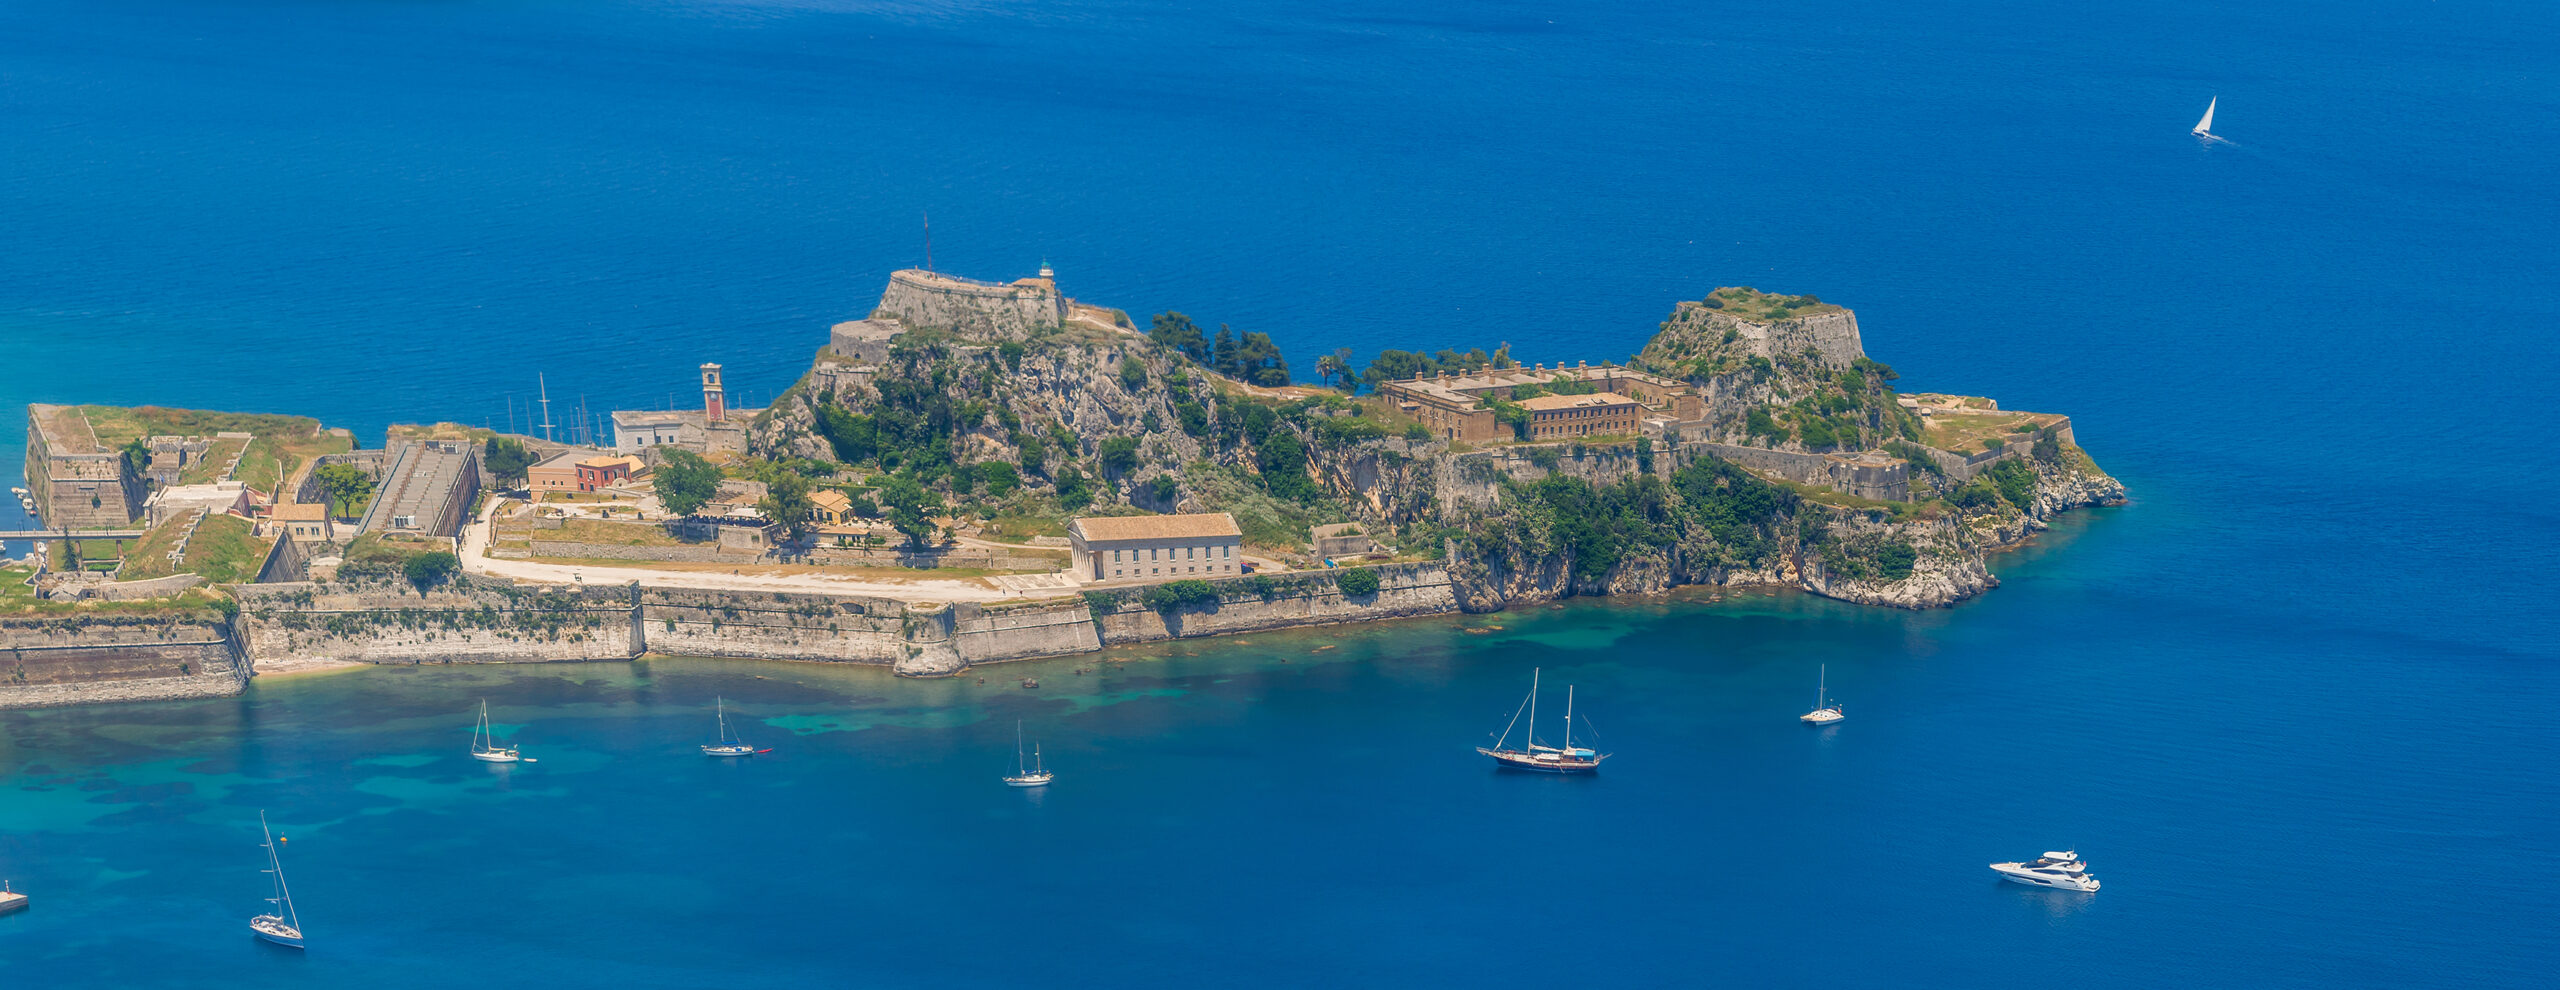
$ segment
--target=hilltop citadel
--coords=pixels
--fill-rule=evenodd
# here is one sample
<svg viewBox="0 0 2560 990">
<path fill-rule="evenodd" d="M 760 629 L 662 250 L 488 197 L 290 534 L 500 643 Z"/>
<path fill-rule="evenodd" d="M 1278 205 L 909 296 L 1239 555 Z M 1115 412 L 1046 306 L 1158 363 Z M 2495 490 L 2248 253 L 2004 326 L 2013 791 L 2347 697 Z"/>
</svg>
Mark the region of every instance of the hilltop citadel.
<svg viewBox="0 0 2560 990">
<path fill-rule="evenodd" d="M 1896 394 L 1893 371 L 1866 356 L 1853 312 L 1815 299 L 1731 287 L 1677 306 L 1643 350 L 1625 362 L 1517 363 L 1507 349 L 1319 356 L 1314 385 L 1296 381 L 1271 338 L 1159 313 L 1142 329 L 1124 313 L 1067 298 L 1046 264 L 1036 276 L 1000 284 L 911 269 L 895 273 L 869 315 L 832 326 L 803 377 L 761 409 L 733 408 L 721 364 L 699 366 L 700 408 L 611 412 L 583 443 L 446 424 L 396 427 L 375 450 L 310 418 L 95 406 L 29 406 L 26 498 L 44 523 L 40 553 L 0 572 L 0 706 L 235 691 L 256 669 L 315 663 L 622 659 L 648 652 L 883 663 L 918 676 L 1153 639 L 1504 607 L 1572 595 L 1649 593 L 1684 584 L 1788 586 L 1852 601 L 1910 607 L 1945 605 L 1993 586 L 1985 554 L 2028 537 L 2055 511 L 2121 500 L 2122 489 L 2080 451 L 2066 416 L 2006 411 L 1984 397 Z"/>
</svg>

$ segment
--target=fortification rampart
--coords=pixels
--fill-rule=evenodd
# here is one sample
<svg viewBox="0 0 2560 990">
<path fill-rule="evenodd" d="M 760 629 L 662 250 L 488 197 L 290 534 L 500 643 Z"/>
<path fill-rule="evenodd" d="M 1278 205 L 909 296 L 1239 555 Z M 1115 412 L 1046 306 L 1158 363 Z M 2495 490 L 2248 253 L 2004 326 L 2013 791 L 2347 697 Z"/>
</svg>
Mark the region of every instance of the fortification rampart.
<svg viewBox="0 0 2560 990">
<path fill-rule="evenodd" d="M 0 709 L 125 701 L 224 696 L 239 693 L 247 676 L 228 628 L 217 619 L 75 615 L 65 617 L 0 620 Z"/>
<path fill-rule="evenodd" d="M 1035 278 L 1004 284 L 977 281 L 914 269 L 893 272 L 873 316 L 894 319 L 910 328 L 946 330 L 968 336 L 1020 338 L 1036 328 L 1063 324 L 1068 312 L 1068 303 L 1051 279 Z"/>
<path fill-rule="evenodd" d="M 117 451 L 101 450 L 85 415 L 76 407 L 42 404 L 28 405 L 28 436 L 24 472 L 42 524 L 51 528 L 87 529 L 124 527 L 140 516 L 147 486 L 127 458 Z"/>
</svg>

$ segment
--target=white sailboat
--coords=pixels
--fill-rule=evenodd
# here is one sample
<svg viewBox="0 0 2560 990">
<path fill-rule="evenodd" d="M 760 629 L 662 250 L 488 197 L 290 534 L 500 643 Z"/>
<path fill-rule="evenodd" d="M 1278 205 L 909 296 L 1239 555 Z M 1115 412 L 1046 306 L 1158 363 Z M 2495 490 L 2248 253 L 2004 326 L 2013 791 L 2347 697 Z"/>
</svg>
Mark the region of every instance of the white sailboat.
<svg viewBox="0 0 2560 990">
<path fill-rule="evenodd" d="M 701 750 L 706 756 L 719 757 L 742 757 L 754 755 L 759 751 L 734 735 L 725 718 L 725 698 L 716 699 L 716 714 L 719 736 L 715 743 L 702 745 Z"/>
<path fill-rule="evenodd" d="M 2218 138 L 2211 131 L 2218 99 L 2218 95 L 2209 100 L 2208 108 L 2191 132 L 2194 136 L 2211 139 Z"/>
<path fill-rule="evenodd" d="M 1827 663 L 1818 675 L 1818 684 L 1816 705 L 1812 711 L 1800 716 L 1800 721 L 1808 724 L 1825 725 L 1835 723 L 1845 718 L 1845 714 L 1841 705 L 1827 696 Z"/>
<path fill-rule="evenodd" d="M 1017 773 L 1003 778 L 1009 786 L 1023 788 L 1047 786 L 1054 778 L 1054 774 L 1045 770 L 1045 764 L 1040 760 L 1037 743 L 1033 745 L 1029 762 L 1024 761 L 1022 725 L 1018 719 L 1017 724 Z"/>
<path fill-rule="evenodd" d="M 265 838 L 264 848 L 269 852 L 270 866 L 264 871 L 274 876 L 274 896 L 266 899 L 271 904 L 278 905 L 277 910 L 254 917 L 249 925 L 258 937 L 273 943 L 299 949 L 304 948 L 304 939 L 282 870 L 273 834 L 261 812 L 261 825 Z"/>
<path fill-rule="evenodd" d="M 532 762 L 521 757 L 517 747 L 500 747 L 495 744 L 486 703 L 484 698 L 481 703 L 479 718 L 474 730 L 471 752 L 472 757 L 485 762 L 500 763 Z"/>
</svg>

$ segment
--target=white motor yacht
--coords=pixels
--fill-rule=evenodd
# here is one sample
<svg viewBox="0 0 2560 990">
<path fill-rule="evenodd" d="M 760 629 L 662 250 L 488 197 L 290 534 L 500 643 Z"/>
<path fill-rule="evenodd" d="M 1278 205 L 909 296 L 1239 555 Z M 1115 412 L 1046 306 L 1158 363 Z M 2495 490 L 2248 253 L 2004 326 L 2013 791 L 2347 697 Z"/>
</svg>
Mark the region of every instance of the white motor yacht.
<svg viewBox="0 0 2560 990">
<path fill-rule="evenodd" d="M 2033 861 L 1996 863 L 1989 864 L 1990 869 L 2010 881 L 2026 885 L 2083 892 L 2096 892 L 2101 883 L 2087 872 L 2086 864 L 2081 862 L 2073 851 L 2047 851 Z"/>
</svg>

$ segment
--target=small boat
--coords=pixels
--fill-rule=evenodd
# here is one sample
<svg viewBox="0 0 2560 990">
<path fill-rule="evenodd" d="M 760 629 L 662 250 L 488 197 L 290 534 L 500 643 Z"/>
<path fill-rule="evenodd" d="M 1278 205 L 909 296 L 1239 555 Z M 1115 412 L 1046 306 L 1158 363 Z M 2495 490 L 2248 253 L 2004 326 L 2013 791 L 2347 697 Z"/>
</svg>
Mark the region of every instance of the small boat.
<svg viewBox="0 0 2560 990">
<path fill-rule="evenodd" d="M 266 840 L 263 847 L 269 852 L 270 865 L 265 871 L 273 876 L 275 896 L 265 899 L 271 904 L 278 905 L 279 914 L 272 912 L 259 915 L 252 919 L 250 926 L 257 937 L 273 943 L 297 949 L 305 948 L 304 939 L 282 870 L 274 837 L 261 810 L 261 826 Z"/>
<path fill-rule="evenodd" d="M 1513 719 L 1498 738 L 1494 747 L 1477 747 L 1476 751 L 1495 760 L 1498 766 L 1549 773 L 1594 773 L 1607 755 L 1586 747 L 1576 747 L 1571 740 L 1571 726 L 1573 719 L 1573 688 L 1569 684 L 1563 743 L 1560 747 L 1539 745 L 1535 740 L 1536 708 L 1541 672 L 1533 669 L 1532 688 L 1522 707 L 1527 711 L 1529 725 L 1524 740 L 1524 749 L 1507 748 L 1508 733 L 1520 724 L 1521 711 L 1516 709 Z"/>
<path fill-rule="evenodd" d="M 1017 724 L 1017 773 L 1003 778 L 1009 786 L 1020 788 L 1043 787 L 1052 782 L 1054 774 L 1045 770 L 1045 766 L 1039 757 L 1037 744 L 1033 745 L 1029 762 L 1025 763 L 1022 742 L 1022 726 L 1018 719 Z"/>
<path fill-rule="evenodd" d="M 2101 888 L 2099 881 L 2087 872 L 2086 865 L 2078 860 L 2075 851 L 2046 851 L 2034 861 L 1993 863 L 1988 867 L 2009 881 L 2031 886 L 2082 892 L 2094 892 Z"/>
<path fill-rule="evenodd" d="M 478 722 L 474 730 L 471 751 L 471 755 L 478 760 L 495 763 L 512 763 L 524 761 L 517 747 L 499 747 L 495 745 L 485 698 L 481 703 Z"/>
<path fill-rule="evenodd" d="M 715 743 L 704 744 L 700 747 L 705 756 L 720 757 L 744 757 L 771 750 L 758 750 L 736 737 L 725 720 L 725 699 L 716 699 L 716 714 L 719 736 Z"/>
<path fill-rule="evenodd" d="M 1818 675 L 1817 699 L 1815 708 L 1799 718 L 1801 722 L 1816 725 L 1828 725 L 1844 719 L 1845 715 L 1841 705 L 1827 697 L 1827 663 Z"/>
<path fill-rule="evenodd" d="M 6 881 L 0 881 L 0 916 L 25 909 L 29 906 L 29 896 L 10 889 Z"/>
<path fill-rule="evenodd" d="M 2209 100 L 2208 108 L 2191 133 L 2198 137 L 2212 139 L 2217 137 L 2211 131 L 2218 99 L 2218 95 Z"/>
</svg>

